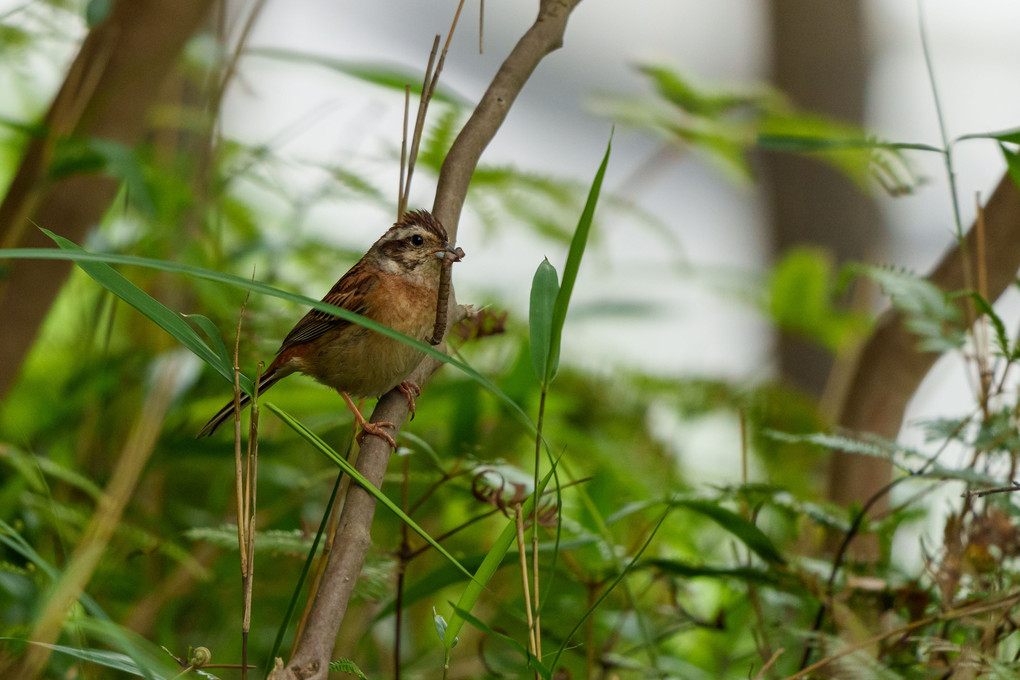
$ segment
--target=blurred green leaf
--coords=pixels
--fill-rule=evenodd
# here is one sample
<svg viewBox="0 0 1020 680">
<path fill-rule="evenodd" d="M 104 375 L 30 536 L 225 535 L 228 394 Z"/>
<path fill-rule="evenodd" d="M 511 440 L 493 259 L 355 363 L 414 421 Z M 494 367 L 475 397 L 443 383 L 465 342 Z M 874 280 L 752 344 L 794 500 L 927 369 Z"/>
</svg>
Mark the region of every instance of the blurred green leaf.
<svg viewBox="0 0 1020 680">
<path fill-rule="evenodd" d="M 66 137 L 57 140 L 49 170 L 50 177 L 57 180 L 74 175 L 102 172 L 123 182 L 128 190 L 131 201 L 146 214 L 153 215 L 156 211 L 136 149 L 112 140 L 93 138 Z"/>
<path fill-rule="evenodd" d="M 151 668 L 143 668 L 137 662 L 127 655 L 104 650 L 74 647 L 44 643 L 31 640 L 7 637 L 0 637 L 0 640 L 21 642 L 45 648 L 57 653 L 68 655 L 81 661 L 95 664 L 99 666 L 126 673 L 133 676 L 153 678 L 157 680 L 170 679 L 169 675 L 157 673 Z"/>
<path fill-rule="evenodd" d="M 76 259 L 77 265 L 95 281 L 139 311 L 213 368 L 225 378 L 233 383 L 233 372 L 232 363 L 226 358 L 213 351 L 184 320 L 181 315 L 163 305 L 129 281 L 106 264 L 100 262 Z M 61 249 L 80 255 L 86 252 L 74 243 L 43 228 L 44 233 L 56 242 Z M 246 391 L 251 389 L 250 381 L 242 376 Z"/>
<path fill-rule="evenodd" d="M 730 578 L 751 583 L 770 585 L 777 583 L 776 575 L 763 570 L 751 567 L 717 567 L 702 565 L 694 565 L 680 560 L 655 558 L 648 558 L 636 564 L 635 569 L 650 568 L 665 574 L 687 578 L 697 578 L 701 577 L 714 578 Z"/>
<path fill-rule="evenodd" d="M 89 0 L 85 10 L 85 16 L 86 26 L 91 29 L 103 22 L 108 17 L 112 4 L 112 0 Z"/>
<path fill-rule="evenodd" d="M 759 527 L 738 514 L 723 507 L 717 503 L 703 500 L 675 500 L 670 502 L 671 506 L 684 508 L 705 516 L 736 537 L 758 556 L 770 563 L 782 565 L 787 562 L 772 542 Z"/>
<path fill-rule="evenodd" d="M 530 350 L 536 377 L 543 384 L 548 375 L 556 370 L 556 366 L 549 366 L 551 343 L 551 328 L 553 312 L 559 289 L 558 277 L 555 268 L 549 263 L 548 259 L 544 259 L 537 269 L 533 278 L 530 296 L 529 319 Z"/>
<path fill-rule="evenodd" d="M 1006 142 L 1016 144 L 1020 144 L 1020 128 L 1014 128 L 995 132 L 975 133 L 966 134 L 955 139 L 953 143 L 961 141 L 976 139 L 993 139 L 1002 142 Z"/>
<path fill-rule="evenodd" d="M 868 329 L 868 320 L 863 314 L 837 309 L 833 303 L 835 282 L 831 260 L 824 250 L 808 248 L 794 248 L 787 252 L 773 270 L 769 287 L 769 312 L 780 328 L 803 335 L 817 342 L 831 351 L 838 352 L 863 334 Z"/>
<path fill-rule="evenodd" d="M 423 79 L 423 73 L 394 64 L 374 63 L 357 60 L 348 60 L 331 57 L 320 54 L 280 48 L 262 47 L 245 49 L 244 54 L 280 61 L 320 66 L 377 86 L 398 91 L 403 94 L 406 86 L 410 85 L 410 93 L 420 95 Z M 432 98 L 438 101 L 459 106 L 468 106 L 471 102 L 440 82 Z"/>
<path fill-rule="evenodd" d="M 1007 170 L 1012 180 L 1017 187 L 1020 187 L 1020 153 L 1012 151 L 1004 145 L 1000 143 L 999 147 L 1007 164 Z"/>
<path fill-rule="evenodd" d="M 992 305 L 977 292 L 971 292 L 971 296 L 979 313 L 987 316 L 995 331 L 995 339 L 997 347 L 1003 357 L 1009 358 L 1011 354 L 1008 332 L 1002 319 L 995 311 Z"/>
<path fill-rule="evenodd" d="M 925 351 L 945 352 L 963 346 L 966 336 L 961 312 L 946 293 L 927 280 L 912 273 L 885 268 L 861 265 L 853 265 L 852 270 L 874 280 L 890 298 L 893 306 L 904 313 L 906 327 L 921 337 L 919 348 Z"/>
</svg>

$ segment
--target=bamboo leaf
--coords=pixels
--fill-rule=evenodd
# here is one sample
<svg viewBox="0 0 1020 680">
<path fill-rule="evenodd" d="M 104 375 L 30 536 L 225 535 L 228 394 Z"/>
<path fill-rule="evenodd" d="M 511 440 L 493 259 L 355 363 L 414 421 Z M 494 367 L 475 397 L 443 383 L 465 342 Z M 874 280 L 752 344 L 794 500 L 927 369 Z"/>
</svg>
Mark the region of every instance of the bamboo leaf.
<svg viewBox="0 0 1020 680">
<path fill-rule="evenodd" d="M 530 346 L 531 356 L 537 379 L 542 383 L 548 374 L 552 319 L 554 307 L 559 290 L 558 276 L 554 267 L 549 263 L 548 259 L 544 259 L 537 269 L 533 279 L 530 297 L 529 320 Z"/>
<path fill-rule="evenodd" d="M 573 237 L 564 269 L 562 282 L 555 300 L 551 323 L 549 357 L 546 365 L 545 382 L 551 382 L 555 377 L 558 367 L 563 327 L 575 283 L 592 224 L 595 209 L 610 156 L 612 140 L 610 137 L 604 157 L 594 179 L 584 208 Z"/>
<path fill-rule="evenodd" d="M 1020 153 L 1014 152 L 1009 149 L 1004 145 L 1000 143 L 1000 149 L 1006 161 L 1009 174 L 1014 184 L 1020 187 Z"/>
</svg>

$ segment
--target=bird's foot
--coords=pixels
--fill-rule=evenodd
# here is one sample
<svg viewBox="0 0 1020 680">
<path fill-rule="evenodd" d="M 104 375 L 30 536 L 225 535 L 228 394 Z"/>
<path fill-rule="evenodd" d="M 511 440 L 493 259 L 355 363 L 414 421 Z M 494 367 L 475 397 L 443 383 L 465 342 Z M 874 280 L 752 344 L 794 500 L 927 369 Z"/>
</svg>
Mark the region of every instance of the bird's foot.
<svg viewBox="0 0 1020 680">
<path fill-rule="evenodd" d="M 366 420 L 350 396 L 345 391 L 340 391 L 341 396 L 354 416 L 360 430 L 355 438 L 359 446 L 362 446 L 364 437 L 367 434 L 376 436 L 385 440 L 395 452 L 397 450 L 397 446 L 393 437 L 387 432 L 385 428 L 396 429 L 392 423 L 384 421 L 373 423 Z"/>
<path fill-rule="evenodd" d="M 360 422 L 361 431 L 357 434 L 356 440 L 360 447 L 366 434 L 377 436 L 385 440 L 395 452 L 398 449 L 394 439 L 386 430 L 386 428 L 394 428 L 393 424 L 385 421 L 374 423 L 366 421 L 362 418 Z"/>
<path fill-rule="evenodd" d="M 400 383 L 396 388 L 407 398 L 410 415 L 410 420 L 414 419 L 416 407 L 415 400 L 417 396 L 420 396 L 421 390 L 417 383 L 409 380 Z"/>
</svg>

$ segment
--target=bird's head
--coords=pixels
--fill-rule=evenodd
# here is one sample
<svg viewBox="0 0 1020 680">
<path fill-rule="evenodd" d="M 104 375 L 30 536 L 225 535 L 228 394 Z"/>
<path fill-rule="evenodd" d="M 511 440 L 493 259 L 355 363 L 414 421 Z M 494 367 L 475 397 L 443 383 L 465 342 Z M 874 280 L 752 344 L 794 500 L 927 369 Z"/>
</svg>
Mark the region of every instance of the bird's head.
<svg viewBox="0 0 1020 680">
<path fill-rule="evenodd" d="M 378 267 L 384 271 L 431 283 L 438 274 L 445 259 L 451 262 L 460 261 L 463 251 L 450 245 L 446 231 L 442 224 L 426 210 L 409 211 L 383 235 L 373 246 L 370 252 L 376 256 Z"/>
</svg>

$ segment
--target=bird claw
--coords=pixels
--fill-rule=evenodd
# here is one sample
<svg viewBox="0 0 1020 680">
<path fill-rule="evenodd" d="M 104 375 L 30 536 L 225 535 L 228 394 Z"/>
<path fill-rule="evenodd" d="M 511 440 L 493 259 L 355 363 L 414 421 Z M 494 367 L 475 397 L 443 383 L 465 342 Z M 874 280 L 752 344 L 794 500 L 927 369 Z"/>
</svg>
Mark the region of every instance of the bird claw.
<svg viewBox="0 0 1020 680">
<path fill-rule="evenodd" d="M 385 440 L 395 452 L 397 450 L 397 446 L 393 438 L 386 430 L 386 428 L 395 429 L 393 423 L 384 421 L 375 423 L 366 421 L 361 424 L 361 430 L 356 436 L 356 440 L 360 447 L 363 445 L 363 440 L 366 434 L 376 436 Z"/>
<path fill-rule="evenodd" d="M 410 420 L 414 419 L 416 409 L 415 400 L 417 396 L 420 396 L 421 390 L 419 386 L 413 381 L 408 380 L 400 383 L 396 388 L 407 398 L 410 415 Z"/>
</svg>

